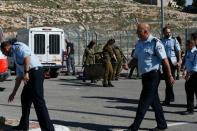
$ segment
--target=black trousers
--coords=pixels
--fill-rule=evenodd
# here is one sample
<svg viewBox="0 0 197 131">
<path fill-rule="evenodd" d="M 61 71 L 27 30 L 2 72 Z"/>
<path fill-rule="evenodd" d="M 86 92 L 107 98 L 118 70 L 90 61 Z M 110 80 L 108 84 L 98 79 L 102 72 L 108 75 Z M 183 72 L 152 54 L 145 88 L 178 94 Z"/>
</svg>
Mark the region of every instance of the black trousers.
<svg viewBox="0 0 197 131">
<path fill-rule="evenodd" d="M 174 92 L 173 89 L 173 85 L 171 85 L 168 77 L 167 72 L 164 65 L 163 67 L 162 65 L 163 71 L 163 73 L 165 81 L 166 86 L 165 95 L 165 100 L 163 100 L 167 103 L 171 103 L 170 102 L 175 100 Z M 168 59 L 170 65 L 171 71 L 171 73 L 174 79 L 175 79 L 175 74 L 176 66 L 173 65 L 170 59 Z"/>
<path fill-rule="evenodd" d="M 197 77 L 197 73 L 195 73 L 191 75 L 188 81 L 185 82 L 185 89 L 186 93 L 187 105 L 187 111 L 192 112 L 194 111 L 194 93 L 197 92 L 197 81 L 196 83 Z"/>
<path fill-rule="evenodd" d="M 142 85 L 143 85 L 141 94 L 135 119 L 132 125 L 131 124 L 131 129 L 132 131 L 136 131 L 138 130 L 143 119 L 149 107 L 150 106 L 151 106 L 155 113 L 155 114 L 157 125 L 158 128 L 163 129 L 167 128 L 167 124 L 164 117 L 163 111 L 158 94 L 158 88 L 160 81 L 160 72 L 156 71 L 152 71 L 148 73 L 142 75 Z"/>
<path fill-rule="evenodd" d="M 47 108 L 45 102 L 44 97 L 43 84 L 44 80 L 42 67 L 37 69 L 32 69 L 29 71 L 29 75 L 30 79 L 27 84 L 23 87 L 23 90 L 21 96 L 22 112 L 22 116 L 19 125 L 20 127 L 28 129 L 29 127 L 29 120 L 30 110 L 32 103 L 33 103 L 37 116 L 40 126 L 42 131 L 54 131 L 54 128 L 50 119 Z"/>
</svg>

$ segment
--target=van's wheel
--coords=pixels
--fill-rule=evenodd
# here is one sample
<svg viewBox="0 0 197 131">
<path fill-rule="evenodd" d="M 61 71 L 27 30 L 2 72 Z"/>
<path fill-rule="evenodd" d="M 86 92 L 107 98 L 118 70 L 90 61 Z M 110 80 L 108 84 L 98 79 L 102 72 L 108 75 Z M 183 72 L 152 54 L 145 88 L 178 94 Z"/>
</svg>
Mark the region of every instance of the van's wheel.
<svg viewBox="0 0 197 131">
<path fill-rule="evenodd" d="M 57 78 L 59 74 L 57 71 L 50 71 L 50 77 L 53 78 Z"/>
</svg>

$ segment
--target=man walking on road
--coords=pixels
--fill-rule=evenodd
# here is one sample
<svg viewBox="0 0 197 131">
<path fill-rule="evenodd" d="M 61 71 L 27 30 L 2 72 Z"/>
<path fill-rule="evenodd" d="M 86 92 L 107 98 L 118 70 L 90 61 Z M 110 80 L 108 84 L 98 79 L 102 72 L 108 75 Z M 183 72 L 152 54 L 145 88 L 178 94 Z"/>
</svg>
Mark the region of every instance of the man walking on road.
<svg viewBox="0 0 197 131">
<path fill-rule="evenodd" d="M 71 74 L 71 70 L 72 68 L 72 75 L 75 75 L 76 71 L 75 73 L 75 65 L 74 50 L 74 44 L 72 42 L 68 42 L 67 38 L 65 41 L 67 44 L 66 48 L 67 52 L 67 67 L 68 75 L 70 75 Z"/>
<path fill-rule="evenodd" d="M 163 30 L 164 38 L 161 40 L 164 46 L 168 60 L 170 65 L 171 71 L 171 73 L 175 80 L 175 72 L 176 68 L 180 68 L 182 62 L 181 57 L 181 51 L 179 43 L 175 37 L 174 39 L 171 35 L 171 29 L 167 26 L 163 28 Z M 173 87 L 170 82 L 168 78 L 167 72 L 165 66 L 163 66 L 163 70 L 166 86 L 165 95 L 165 99 L 163 103 L 164 106 L 166 106 L 170 104 L 170 102 L 174 102 L 175 100 L 174 94 Z"/>
<path fill-rule="evenodd" d="M 160 76 L 159 67 L 162 61 L 164 63 L 163 64 L 166 68 L 168 77 L 171 84 L 174 84 L 174 79 L 172 76 L 169 63 L 167 59 L 164 47 L 161 42 L 150 34 L 150 27 L 148 24 L 144 23 L 139 23 L 137 29 L 137 34 L 139 38 L 139 40 L 137 41 L 135 50 L 134 55 L 134 61 L 138 61 L 138 68 L 142 76 L 142 91 L 140 97 L 137 111 L 135 119 L 133 123 L 134 124 L 131 124 L 126 131 L 138 131 L 138 130 L 147 110 L 148 110 L 149 106 L 150 106 L 154 109 L 157 125 L 157 127 L 153 129 L 155 131 L 160 130 L 164 130 L 167 128 L 167 124 L 165 119 L 164 116 L 163 111 L 158 94 L 158 88 L 160 81 Z"/>
<path fill-rule="evenodd" d="M 186 96 L 187 104 L 187 110 L 181 114 L 184 115 L 190 115 L 194 114 L 194 93 L 197 92 L 197 82 L 196 84 L 197 76 L 197 49 L 193 40 L 187 40 L 186 46 L 187 50 L 185 62 L 185 70 L 183 74 L 183 76 L 185 79 L 186 80 L 185 85 Z"/>
<path fill-rule="evenodd" d="M 13 101 L 17 91 L 22 81 L 24 81 L 24 85 L 21 96 L 22 112 L 22 117 L 21 117 L 19 125 L 13 128 L 14 130 L 27 131 L 29 128 L 29 121 L 30 109 L 33 102 L 34 106 L 38 119 L 40 126 L 42 131 L 55 131 L 49 116 L 47 108 L 45 102 L 44 98 L 43 81 L 44 83 L 43 71 L 42 67 L 39 61 L 36 57 L 31 51 L 29 47 L 23 43 L 14 41 L 14 42 L 7 40 L 9 41 L 3 41 L 1 44 L 1 49 L 3 53 L 7 56 L 12 56 L 16 65 L 16 78 L 15 85 L 13 91 L 10 95 L 8 101 L 8 102 L 12 102 Z"/>
</svg>

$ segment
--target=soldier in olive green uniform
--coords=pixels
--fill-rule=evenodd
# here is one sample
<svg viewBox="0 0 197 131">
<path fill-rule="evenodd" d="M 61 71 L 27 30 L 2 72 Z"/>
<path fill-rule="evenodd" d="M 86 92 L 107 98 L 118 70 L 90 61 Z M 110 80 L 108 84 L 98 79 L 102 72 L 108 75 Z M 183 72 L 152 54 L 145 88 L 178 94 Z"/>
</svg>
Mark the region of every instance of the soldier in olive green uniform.
<svg viewBox="0 0 197 131">
<path fill-rule="evenodd" d="M 113 69 L 111 61 L 115 61 L 116 63 L 117 59 L 116 61 L 116 57 L 113 51 L 113 47 L 112 47 L 115 42 L 115 40 L 114 39 L 110 39 L 103 48 L 103 53 L 104 61 L 105 71 L 103 81 L 103 87 L 114 87 L 111 82 L 113 74 Z"/>
<path fill-rule="evenodd" d="M 113 79 L 118 80 L 120 75 L 121 69 L 123 62 L 125 62 L 125 57 L 121 49 L 116 45 L 113 47 L 113 50 L 116 56 L 117 62 L 116 63 L 112 63 L 113 67 L 113 75 L 112 79 L 115 80 Z"/>
<path fill-rule="evenodd" d="M 84 52 L 83 59 L 83 65 L 84 69 L 83 76 L 83 80 L 85 83 L 85 81 L 87 77 L 86 71 L 88 67 L 95 63 L 94 50 L 96 44 L 95 41 L 91 41 L 87 47 Z M 95 81 L 91 80 L 91 84 L 92 83 Z"/>
</svg>

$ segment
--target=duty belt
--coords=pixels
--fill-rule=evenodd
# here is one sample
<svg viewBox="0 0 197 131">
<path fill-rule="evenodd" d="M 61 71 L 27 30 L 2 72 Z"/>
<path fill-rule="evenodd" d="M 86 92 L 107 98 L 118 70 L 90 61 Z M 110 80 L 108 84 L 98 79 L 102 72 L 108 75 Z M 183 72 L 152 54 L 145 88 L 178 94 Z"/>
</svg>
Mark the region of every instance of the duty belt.
<svg viewBox="0 0 197 131">
<path fill-rule="evenodd" d="M 41 69 L 43 67 L 34 67 L 29 70 L 29 71 L 33 71 Z"/>
</svg>

